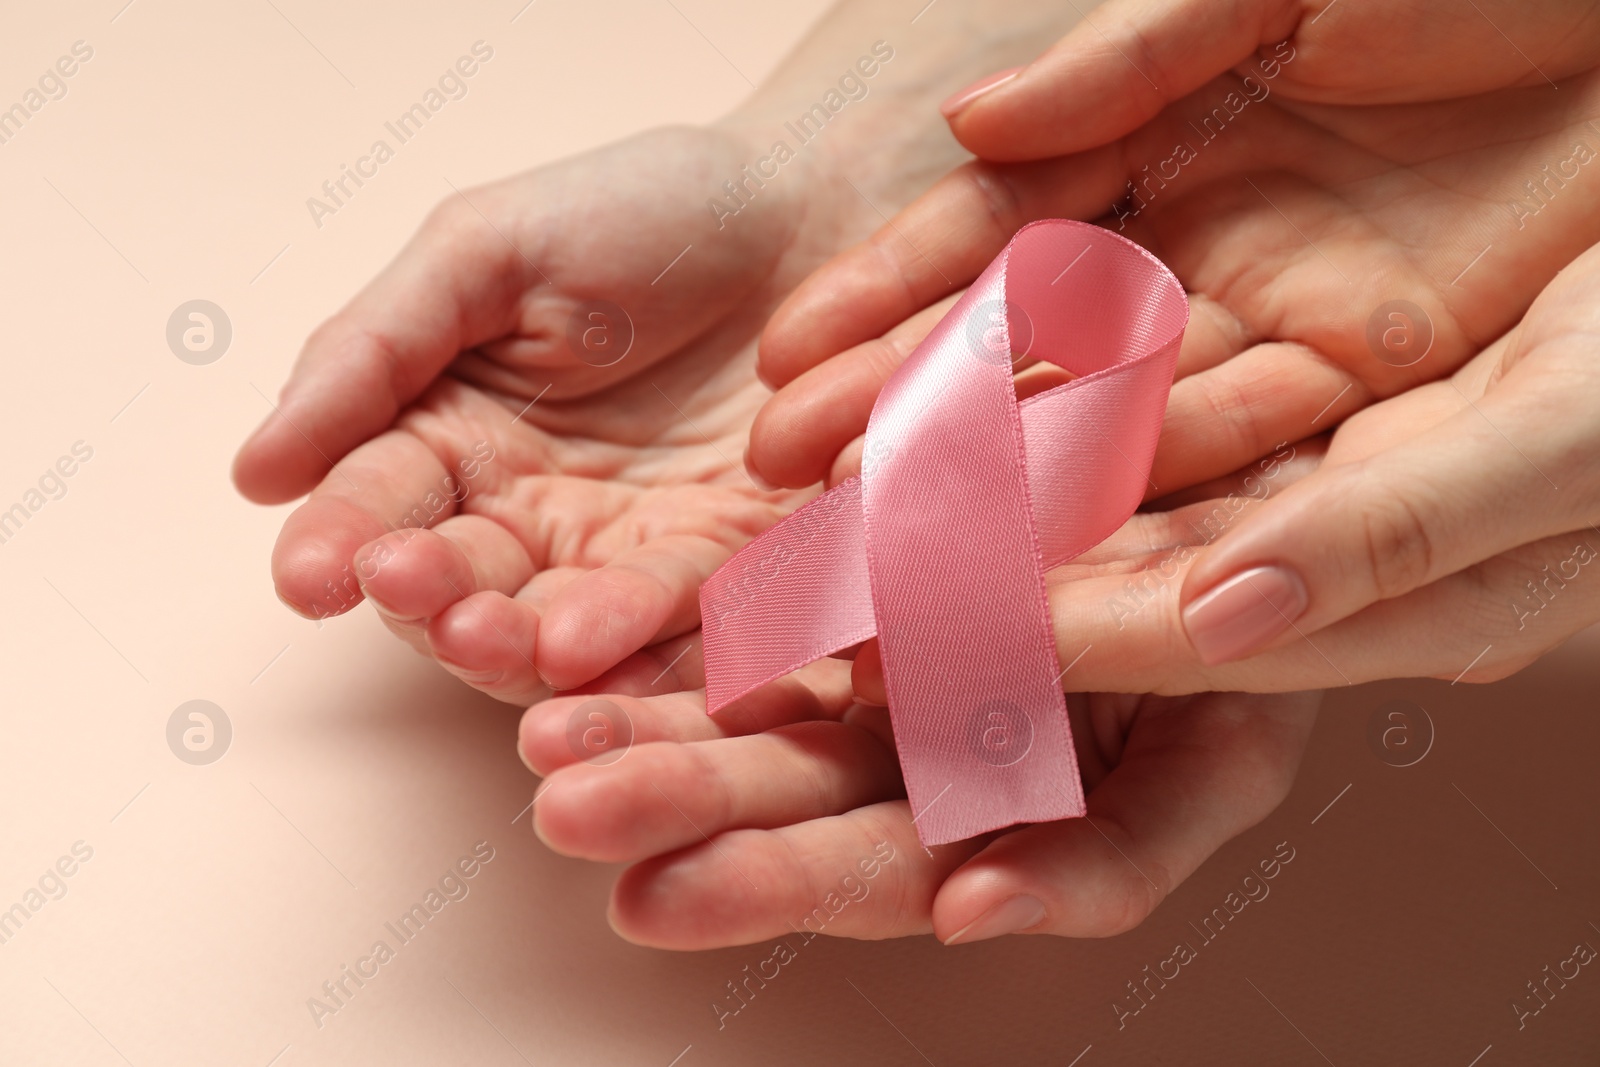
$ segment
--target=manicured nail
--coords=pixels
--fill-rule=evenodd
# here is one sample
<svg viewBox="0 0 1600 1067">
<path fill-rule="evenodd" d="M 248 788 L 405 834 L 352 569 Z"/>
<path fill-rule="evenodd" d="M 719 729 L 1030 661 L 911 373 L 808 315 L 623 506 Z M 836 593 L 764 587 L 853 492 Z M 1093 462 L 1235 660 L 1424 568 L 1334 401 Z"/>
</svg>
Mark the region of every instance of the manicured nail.
<svg viewBox="0 0 1600 1067">
<path fill-rule="evenodd" d="M 1303 580 L 1293 570 L 1280 566 L 1263 566 L 1244 571 L 1226 580 L 1192 602 L 1182 612 L 1183 624 L 1202 661 L 1208 665 L 1216 665 L 1241 658 L 1260 649 L 1290 626 L 1308 607 L 1308 594 Z"/>
<path fill-rule="evenodd" d="M 1014 67 L 994 73 L 972 84 L 949 97 L 940 106 L 940 111 L 947 119 L 952 118 L 971 104 L 974 100 L 1013 79 L 1022 71 L 1023 67 Z"/>
<path fill-rule="evenodd" d="M 1043 904 L 1033 896 L 1019 895 L 1010 898 L 993 907 L 943 942 L 946 946 L 984 940 L 1019 932 L 1038 924 L 1045 918 L 1046 910 Z"/>
</svg>

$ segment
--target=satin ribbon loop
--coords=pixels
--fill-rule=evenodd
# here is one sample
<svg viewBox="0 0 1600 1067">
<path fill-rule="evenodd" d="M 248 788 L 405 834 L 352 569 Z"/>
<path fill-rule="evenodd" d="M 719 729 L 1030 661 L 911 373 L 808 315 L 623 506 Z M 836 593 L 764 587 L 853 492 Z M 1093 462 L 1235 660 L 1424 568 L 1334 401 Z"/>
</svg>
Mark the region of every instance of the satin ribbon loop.
<svg viewBox="0 0 1600 1067">
<path fill-rule="evenodd" d="M 1102 228 L 1061 219 L 1024 226 L 890 379 L 875 404 L 866 435 L 862 472 L 793 513 L 732 557 L 701 589 L 709 712 L 784 674 L 876 635 L 879 639 L 894 735 L 919 836 L 925 846 L 958 840 L 1013 824 L 1081 816 L 1085 811 L 1042 573 L 1099 543 L 1127 521 L 1144 495 L 1188 310 L 1182 285 L 1150 252 Z M 1055 364 L 1073 376 L 1071 381 L 1018 403 L 1013 363 L 1024 358 Z"/>
</svg>

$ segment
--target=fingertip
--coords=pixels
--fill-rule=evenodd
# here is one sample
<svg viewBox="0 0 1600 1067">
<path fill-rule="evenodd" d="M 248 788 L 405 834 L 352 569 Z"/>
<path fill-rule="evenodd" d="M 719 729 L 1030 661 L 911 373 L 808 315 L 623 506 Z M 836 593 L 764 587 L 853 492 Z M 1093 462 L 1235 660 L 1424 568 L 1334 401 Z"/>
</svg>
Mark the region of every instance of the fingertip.
<svg viewBox="0 0 1600 1067">
<path fill-rule="evenodd" d="M 1029 933 L 1046 924 L 1048 915 L 1045 904 L 1027 893 L 1008 896 L 982 911 L 968 923 L 949 936 L 940 938 L 943 944 L 950 946 L 990 939 L 1011 934 Z"/>
<path fill-rule="evenodd" d="M 759 489 L 768 492 L 773 492 L 785 488 L 770 480 L 759 467 L 755 454 L 757 437 L 760 420 L 760 411 L 756 418 L 756 424 L 752 426 L 751 434 L 743 458 L 743 463 L 746 473 Z"/>
<path fill-rule="evenodd" d="M 758 377 L 773 390 L 781 389 L 807 370 L 859 342 L 878 335 L 916 309 L 897 303 L 887 311 L 879 308 L 899 294 L 903 303 L 904 289 L 894 271 L 886 271 L 885 263 L 872 238 L 831 258 L 803 281 L 771 315 L 758 343 Z"/>
<path fill-rule="evenodd" d="M 969 85 L 946 98 L 939 106 L 941 114 L 950 121 L 962 113 L 981 97 L 991 93 L 1019 76 L 1026 69 L 1020 65 L 993 73 Z"/>
<path fill-rule="evenodd" d="M 436 657 L 454 672 L 471 682 L 476 675 L 480 682 L 491 673 L 537 676 L 532 664 L 537 647 L 539 616 L 532 606 L 491 590 L 484 590 L 453 603 L 431 618 L 427 630 L 427 644 Z"/>
<path fill-rule="evenodd" d="M 592 847 L 589 834 L 585 832 L 585 820 L 592 822 L 590 803 L 592 791 L 582 774 L 554 772 L 546 779 L 531 815 L 535 835 L 548 847 L 559 854 L 605 863 L 605 858 Z"/>
<path fill-rule="evenodd" d="M 572 749 L 568 737 L 568 725 L 573 706 L 584 702 L 588 698 L 558 698 L 537 702 L 526 710 L 519 721 L 517 741 L 518 752 L 525 765 L 536 774 L 547 777 L 558 769 L 578 761 L 579 757 Z"/>
<path fill-rule="evenodd" d="M 265 420 L 240 447 L 231 464 L 230 475 L 233 484 L 242 496 L 254 503 L 265 505 L 281 504 L 298 498 L 311 490 L 330 468 L 327 462 L 308 445 L 279 414 L 275 413 Z"/>
<path fill-rule="evenodd" d="M 356 548 L 384 533 L 383 523 L 350 502 L 331 497 L 310 500 L 293 512 L 285 522 L 273 550 L 271 568 L 277 594 L 283 602 L 302 615 L 315 618 L 341 614 L 359 603 L 364 597 L 350 562 Z"/>
<path fill-rule="evenodd" d="M 967 943 L 1017 933 L 1041 933 L 1080 938 L 1105 938 L 1131 930 L 1146 920 L 1167 893 L 1127 859 L 1132 843 L 1113 847 L 1113 838 L 1127 835 L 1103 815 L 1104 831 L 1086 817 L 1024 827 L 1002 834 L 943 882 L 933 904 L 934 933 L 946 944 Z"/>
<path fill-rule="evenodd" d="M 617 935 L 632 944 L 655 949 L 683 949 L 701 947 L 684 937 L 685 923 L 676 917 L 671 874 L 675 857 L 664 856 L 646 859 L 625 869 L 614 884 L 607 906 L 607 922 Z"/>
<path fill-rule="evenodd" d="M 1134 68 L 1130 68 L 1126 57 L 1088 24 L 1083 22 L 1024 68 L 996 73 L 957 94 L 946 104 L 960 104 L 945 116 L 956 141 L 982 160 L 1000 163 L 1021 162 L 1071 154 L 1112 141 L 1138 127 L 1166 105 L 1166 96 Z"/>
<path fill-rule="evenodd" d="M 563 855 L 603 863 L 628 862 L 651 850 L 641 846 L 659 836 L 662 818 L 678 818 L 674 811 L 662 814 L 653 803 L 656 791 L 642 786 L 638 775 L 613 771 L 612 764 L 597 764 L 580 761 L 553 772 L 547 779 L 533 812 L 536 835 L 551 849 Z"/>
<path fill-rule="evenodd" d="M 1039 77 L 1028 73 L 1027 68 L 1019 68 L 990 84 L 978 83 L 963 92 L 972 94 L 952 110 L 944 112 L 947 123 L 956 141 L 981 160 L 997 163 L 1024 162 L 1053 154 L 1035 144 L 1045 132 L 1037 129 L 1037 108 L 1023 108 L 1018 104 L 1039 94 Z M 1058 131 L 1050 131 L 1056 141 L 1060 143 L 1062 134 Z M 950 100 L 957 100 L 963 95 L 959 93 Z"/>
<path fill-rule="evenodd" d="M 806 477 L 815 457 L 808 455 L 803 431 L 796 433 L 793 388 L 782 388 L 758 410 L 752 424 L 744 459 L 746 469 L 761 488 L 769 490 L 782 488 L 797 489 L 815 483 L 820 477 Z"/>
<path fill-rule="evenodd" d="M 844 446 L 835 458 L 826 476 L 825 483 L 826 488 L 830 489 L 851 478 L 861 474 L 865 452 L 865 438 L 864 433 Z"/>
<path fill-rule="evenodd" d="M 608 921 L 619 936 L 636 945 L 667 950 L 695 950 L 745 943 L 756 939 L 759 907 L 753 888 L 746 892 L 746 884 L 736 875 L 730 879 L 729 863 L 711 842 L 707 842 L 672 853 L 643 860 L 625 870 L 614 885 L 608 910 Z M 719 840 L 734 836 L 726 833 Z"/>
<path fill-rule="evenodd" d="M 801 316 L 791 309 L 797 300 L 804 301 L 803 291 L 812 279 L 808 277 L 773 311 L 758 337 L 756 368 L 757 379 L 769 389 L 776 392 L 794 376 L 787 370 L 803 359 L 807 339 L 799 326 Z"/>
<path fill-rule="evenodd" d="M 378 608 L 396 619 L 409 621 L 430 618 L 477 591 L 473 569 L 460 547 L 447 538 L 431 530 L 408 527 L 392 531 L 357 550 L 354 557 L 355 572 L 363 590 Z"/>
<path fill-rule="evenodd" d="M 888 705 L 878 641 L 874 638 L 861 646 L 852 662 L 851 679 L 857 701 L 871 706 L 884 707 Z"/>
</svg>

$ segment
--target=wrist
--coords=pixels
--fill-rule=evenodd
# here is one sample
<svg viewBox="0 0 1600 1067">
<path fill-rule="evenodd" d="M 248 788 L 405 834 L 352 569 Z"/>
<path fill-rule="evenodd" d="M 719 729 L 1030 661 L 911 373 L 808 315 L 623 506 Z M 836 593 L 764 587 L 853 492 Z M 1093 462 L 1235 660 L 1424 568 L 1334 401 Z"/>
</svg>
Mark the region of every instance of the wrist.
<svg viewBox="0 0 1600 1067">
<path fill-rule="evenodd" d="M 1029 61 L 1079 19 L 1072 7 L 1045 0 L 943 0 L 909 22 L 899 2 L 867 0 L 835 8 L 751 96 L 716 125 L 747 140 L 760 157 L 785 157 L 782 169 L 810 194 L 836 195 L 842 175 L 878 210 L 890 215 L 968 156 L 951 135 L 938 106 L 949 94 L 992 72 Z"/>
</svg>

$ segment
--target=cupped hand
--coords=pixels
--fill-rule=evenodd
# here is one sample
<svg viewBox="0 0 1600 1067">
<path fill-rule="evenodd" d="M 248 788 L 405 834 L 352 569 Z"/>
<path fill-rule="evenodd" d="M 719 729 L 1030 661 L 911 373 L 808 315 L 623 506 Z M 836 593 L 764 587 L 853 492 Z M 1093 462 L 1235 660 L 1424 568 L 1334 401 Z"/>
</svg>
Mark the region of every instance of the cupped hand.
<svg viewBox="0 0 1600 1067">
<path fill-rule="evenodd" d="M 1291 688 L 1334 679 L 1347 682 L 1409 673 L 1466 681 L 1492 681 L 1513 673 L 1600 619 L 1600 582 L 1592 565 L 1600 555 L 1600 408 L 1600 366 L 1593 357 L 1600 330 L 1600 250 L 1598 246 L 1577 259 L 1544 290 L 1519 325 L 1451 377 L 1362 411 L 1338 429 L 1321 468 L 1262 505 L 1184 567 L 1181 591 L 1117 638 L 1124 680 L 1148 676 L 1138 662 L 1157 644 L 1182 651 L 1167 660 L 1169 690 L 1224 683 L 1252 689 Z"/>
<path fill-rule="evenodd" d="M 532 706 L 522 720 L 518 746 L 530 768 L 547 776 L 532 805 L 535 830 L 553 849 L 574 857 L 630 865 L 614 887 L 608 917 L 619 934 L 638 944 L 692 950 L 780 939 L 795 953 L 815 934 L 876 939 L 931 933 L 952 945 L 1017 932 L 1106 937 L 1137 925 L 1218 847 L 1265 817 L 1288 793 L 1321 696 L 1220 694 L 1173 698 L 1100 694 L 1067 698 L 1087 793 L 1088 817 L 1019 827 L 928 850 L 921 847 L 902 784 L 886 710 L 852 703 L 848 665 L 825 659 L 749 695 L 713 717 L 706 714 L 703 690 L 652 696 L 564 696 Z"/>
<path fill-rule="evenodd" d="M 730 129 L 662 130 L 446 199 L 392 264 L 310 338 L 278 404 L 235 459 L 235 482 L 253 501 L 279 502 L 312 492 L 286 522 L 272 558 L 278 595 L 298 612 L 321 619 L 369 598 L 391 628 L 473 685 L 505 700 L 524 703 L 586 681 L 639 653 L 654 676 L 668 676 L 682 647 L 660 645 L 698 627 L 697 586 L 730 553 L 804 499 L 806 494 L 762 489 L 737 465 L 752 417 L 768 393 L 754 376 L 754 337 L 778 298 L 823 257 L 867 231 L 873 210 L 816 155 L 791 162 L 732 219 L 707 210 L 707 198 L 761 153 Z"/>
<path fill-rule="evenodd" d="M 930 328 L 952 293 L 971 281 L 1025 221 L 1050 216 L 1096 220 L 1144 244 L 1169 264 L 1191 294 L 1192 314 L 1152 478 L 1154 498 L 1213 479 L 1329 427 L 1367 404 L 1452 372 L 1512 325 L 1558 269 L 1600 237 L 1600 212 L 1593 211 L 1600 133 L 1588 120 L 1600 103 L 1600 23 L 1585 4 L 1484 2 L 1463 7 L 1427 0 L 1379 5 L 1122 0 L 1103 6 L 1034 63 L 978 95 L 946 105 L 956 137 L 983 158 L 957 169 L 863 244 L 833 259 L 778 309 L 762 337 L 760 373 L 781 390 L 756 420 L 748 463 L 770 483 L 798 487 L 853 472 L 871 406 L 882 384 Z"/>
<path fill-rule="evenodd" d="M 1444 381 L 1430 383 L 1356 413 L 1327 439 L 1284 446 L 1218 497 L 1204 491 L 1152 505 L 1101 546 L 1047 576 L 1058 652 L 1080 686 L 1124 692 L 1285 691 L 1408 675 L 1481 683 L 1504 678 L 1600 619 L 1600 435 L 1600 363 L 1593 357 L 1600 332 L 1600 252 L 1600 245 L 1573 261 L 1538 297 L 1521 323 Z M 865 699 L 883 699 L 881 668 L 870 646 L 854 661 L 858 690 Z"/>
</svg>

